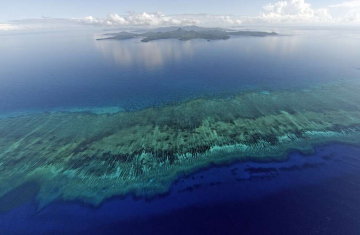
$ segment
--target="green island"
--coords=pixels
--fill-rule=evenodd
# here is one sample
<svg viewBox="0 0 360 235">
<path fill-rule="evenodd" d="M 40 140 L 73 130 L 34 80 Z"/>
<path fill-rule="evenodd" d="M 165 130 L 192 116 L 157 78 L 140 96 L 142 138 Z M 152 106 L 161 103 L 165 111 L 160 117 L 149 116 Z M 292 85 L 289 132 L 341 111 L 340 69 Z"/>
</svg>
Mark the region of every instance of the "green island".
<svg viewBox="0 0 360 235">
<path fill-rule="evenodd" d="M 128 32 L 124 31 L 123 32 L 106 34 L 105 35 L 111 37 L 102 38 L 96 40 L 123 40 L 135 38 L 142 38 L 141 42 L 146 42 L 163 39 L 177 39 L 182 41 L 186 41 L 194 39 L 219 40 L 226 40 L 230 38 L 230 36 L 248 36 L 259 37 L 274 36 L 279 34 L 274 32 L 268 33 L 269 32 L 251 31 L 233 31 L 225 29 L 219 28 L 206 28 L 194 26 L 184 26 L 186 27 L 174 29 L 173 27 L 165 28 L 161 28 L 150 31 L 143 33 Z"/>
<path fill-rule="evenodd" d="M 119 112 L 115 114 L 72 113 L 68 112 L 46 113 L 0 119 L 0 197 L 11 198 L 11 193 L 19 187 L 26 188 L 33 196 L 34 192 L 31 185 L 36 185 L 36 198 L 41 207 L 55 200 L 76 200 L 95 205 L 99 205 L 103 200 L 114 196 L 132 194 L 137 196 L 150 197 L 167 192 L 178 177 L 215 164 L 222 164 L 237 161 L 274 161 L 285 160 L 289 151 L 311 152 L 316 144 L 335 142 L 358 144 L 360 139 L 360 82 L 352 81 L 303 90 L 281 90 L 269 92 L 246 92 L 229 99 L 208 99 L 202 98 L 157 108 L 149 108 L 132 112 Z"/>
</svg>

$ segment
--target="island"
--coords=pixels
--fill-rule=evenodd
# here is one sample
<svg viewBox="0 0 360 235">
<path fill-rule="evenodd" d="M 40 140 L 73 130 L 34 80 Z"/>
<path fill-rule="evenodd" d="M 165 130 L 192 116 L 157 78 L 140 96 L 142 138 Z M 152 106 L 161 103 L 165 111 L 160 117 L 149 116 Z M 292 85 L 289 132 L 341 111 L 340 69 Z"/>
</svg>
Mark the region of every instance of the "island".
<svg viewBox="0 0 360 235">
<path fill-rule="evenodd" d="M 123 111 L 113 114 L 97 114 L 85 112 L 76 113 L 66 112 L 44 113 L 5 118 L 0 119 L 0 198 L 12 199 L 13 192 L 25 189 L 32 195 L 36 192 L 37 201 L 41 207 L 55 200 L 75 200 L 99 206 L 107 198 L 131 194 L 141 197 L 151 197 L 168 192 L 173 182 L 180 177 L 210 166 L 231 163 L 235 161 L 284 161 L 289 151 L 312 152 L 314 145 L 336 142 L 359 145 L 360 131 L 360 82 L 354 81 L 316 87 L 305 90 L 282 90 L 266 92 L 251 91 L 239 94 L 232 98 L 201 98 L 168 105 L 129 112 Z"/>
<path fill-rule="evenodd" d="M 259 37 L 274 36 L 279 35 L 275 32 L 270 32 L 272 33 L 257 31 L 237 31 L 219 28 L 206 28 L 194 26 L 189 26 L 175 29 L 173 27 L 165 28 L 161 28 L 142 33 L 130 32 L 122 31 L 124 32 L 105 34 L 106 38 L 96 39 L 99 40 L 123 40 L 135 38 L 142 38 L 141 42 L 146 42 L 163 39 L 177 39 L 182 41 L 186 41 L 194 39 L 217 40 L 226 40 L 233 36 L 246 36 Z"/>
</svg>

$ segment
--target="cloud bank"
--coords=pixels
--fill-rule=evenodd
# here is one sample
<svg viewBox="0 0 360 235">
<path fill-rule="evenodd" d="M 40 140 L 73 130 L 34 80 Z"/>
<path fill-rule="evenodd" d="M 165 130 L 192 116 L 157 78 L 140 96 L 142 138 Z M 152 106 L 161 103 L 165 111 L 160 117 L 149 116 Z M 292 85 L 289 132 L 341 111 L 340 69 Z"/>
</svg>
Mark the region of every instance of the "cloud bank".
<svg viewBox="0 0 360 235">
<path fill-rule="evenodd" d="M 75 18 L 71 20 L 79 24 L 91 25 L 114 26 L 162 26 L 183 25 L 188 25 L 197 24 L 200 22 L 192 19 L 182 18 L 175 18 L 167 16 L 160 12 L 152 13 L 148 13 L 144 12 L 139 14 L 136 14 L 131 12 L 126 16 L 120 16 L 117 14 L 108 14 L 106 19 L 97 18 L 89 16 L 82 18 Z"/>
<path fill-rule="evenodd" d="M 21 29 L 21 28 L 15 25 L 9 24 L 0 24 L 0 30 L 4 31 L 17 30 Z"/>
<path fill-rule="evenodd" d="M 299 23 L 310 22 L 315 23 L 324 22 L 328 22 L 332 21 L 332 17 L 327 9 L 313 9 L 309 3 L 307 3 L 303 0 L 292 0 L 288 1 L 281 1 L 273 4 L 271 3 L 264 6 L 263 9 L 266 10 L 266 13 L 261 13 L 261 18 L 269 22 L 292 22 Z"/>
<path fill-rule="evenodd" d="M 269 3 L 262 8 L 266 11 L 260 15 L 262 19 L 270 23 L 360 23 L 359 19 L 360 11 L 354 10 L 354 8 L 360 8 L 360 1 L 351 1 L 339 3 L 340 4 L 331 5 L 325 8 L 315 9 L 308 3 L 303 0 L 290 0 L 286 1 L 281 1 L 274 3 Z M 336 17 L 332 16 L 331 11 L 336 8 L 350 8 L 346 11 L 343 11 L 341 16 Z"/>
<path fill-rule="evenodd" d="M 160 12 L 151 13 L 147 12 L 138 13 L 130 12 L 126 15 L 121 15 L 110 13 L 104 18 L 100 18 L 89 16 L 79 18 L 65 19 L 59 19 L 44 17 L 42 19 L 13 21 L 0 24 L 0 31 L 4 31 L 28 29 L 44 29 L 64 27 L 89 26 L 114 27 L 148 27 L 171 26 L 196 25 L 205 26 L 218 26 L 233 27 L 241 25 L 272 24 L 356 24 L 360 25 L 360 0 L 340 2 L 327 7 L 318 9 L 314 8 L 305 0 L 285 0 L 274 2 L 264 5 L 259 15 L 253 16 L 220 15 L 202 14 L 181 14 L 168 16 Z"/>
<path fill-rule="evenodd" d="M 360 1 L 358 0 L 356 1 L 349 1 L 343 2 L 339 4 L 330 5 L 329 8 L 360 8 Z"/>
</svg>

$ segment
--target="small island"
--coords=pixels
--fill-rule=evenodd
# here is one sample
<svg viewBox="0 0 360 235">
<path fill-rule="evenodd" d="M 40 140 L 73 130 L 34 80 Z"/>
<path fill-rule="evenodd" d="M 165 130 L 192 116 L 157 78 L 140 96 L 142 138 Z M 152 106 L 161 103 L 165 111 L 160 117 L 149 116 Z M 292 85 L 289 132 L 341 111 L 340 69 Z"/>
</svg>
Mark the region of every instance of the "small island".
<svg viewBox="0 0 360 235">
<path fill-rule="evenodd" d="M 129 32 L 122 31 L 118 33 L 104 34 L 109 37 L 98 39 L 96 40 L 123 40 L 135 38 L 142 38 L 141 42 L 146 42 L 163 39 L 177 39 L 182 41 L 186 41 L 194 39 L 204 39 L 209 41 L 214 40 L 226 40 L 233 36 L 246 36 L 259 37 L 274 36 L 279 35 L 275 32 L 270 32 L 272 33 L 257 31 L 236 31 L 220 28 L 206 28 L 194 26 L 188 26 L 186 27 L 174 29 L 174 27 L 162 28 L 157 29 L 143 33 Z"/>
</svg>

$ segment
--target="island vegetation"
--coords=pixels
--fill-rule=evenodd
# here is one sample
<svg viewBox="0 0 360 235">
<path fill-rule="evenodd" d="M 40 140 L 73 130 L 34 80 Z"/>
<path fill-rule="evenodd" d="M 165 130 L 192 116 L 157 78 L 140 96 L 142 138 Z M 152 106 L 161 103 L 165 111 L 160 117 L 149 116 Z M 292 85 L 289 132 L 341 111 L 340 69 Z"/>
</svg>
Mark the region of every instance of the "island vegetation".
<svg viewBox="0 0 360 235">
<path fill-rule="evenodd" d="M 274 32 L 268 33 L 269 32 L 251 31 L 235 31 L 226 29 L 218 28 L 206 28 L 194 26 L 186 26 L 188 27 L 174 29 L 173 27 L 165 28 L 160 28 L 157 30 L 153 30 L 146 32 L 141 33 L 131 32 L 124 32 L 105 34 L 106 38 L 96 39 L 99 40 L 123 40 L 135 38 L 142 38 L 141 41 L 146 42 L 163 39 L 177 39 L 182 41 L 186 41 L 194 39 L 219 40 L 226 40 L 233 36 L 248 36 L 259 37 L 274 36 L 279 34 Z"/>
</svg>

